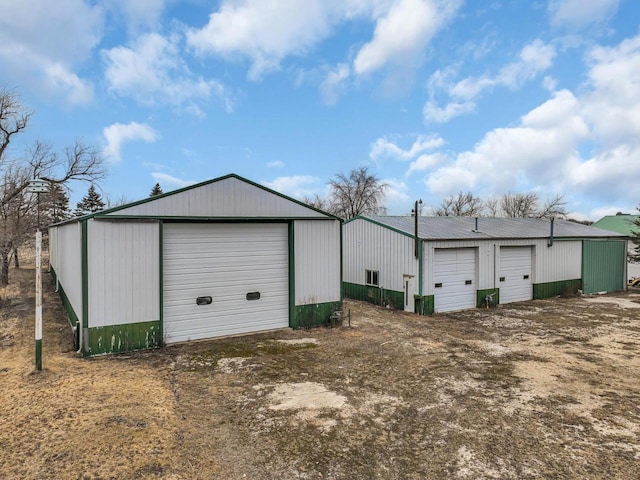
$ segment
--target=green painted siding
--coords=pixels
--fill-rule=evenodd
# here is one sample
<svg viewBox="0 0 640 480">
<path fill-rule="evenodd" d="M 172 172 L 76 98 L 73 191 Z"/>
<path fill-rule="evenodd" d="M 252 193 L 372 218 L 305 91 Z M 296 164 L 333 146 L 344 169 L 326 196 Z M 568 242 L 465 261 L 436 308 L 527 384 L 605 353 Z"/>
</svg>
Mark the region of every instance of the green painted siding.
<svg viewBox="0 0 640 480">
<path fill-rule="evenodd" d="M 334 312 L 342 309 L 342 302 L 339 301 L 325 303 L 296 306 L 295 305 L 290 326 L 293 328 L 307 328 L 317 326 L 328 325 L 331 314 Z"/>
<path fill-rule="evenodd" d="M 612 240 L 609 241 L 583 240 L 582 275 L 583 289 L 584 293 L 608 292 L 622 290 L 624 289 L 625 283 L 624 275 L 626 262 L 626 255 L 625 242 Z"/>
<path fill-rule="evenodd" d="M 396 291 L 378 288 L 369 286 L 343 282 L 343 293 L 344 297 L 368 302 L 378 305 L 387 305 L 402 310 L 404 309 L 404 293 Z"/>
<path fill-rule="evenodd" d="M 83 345 L 83 352 L 85 356 L 91 356 L 116 353 L 134 350 L 148 349 L 161 346 L 160 327 L 160 321 L 151 321 L 147 322 L 117 325 L 102 327 L 94 327 L 88 329 L 88 345 Z"/>
<path fill-rule="evenodd" d="M 435 305 L 435 299 L 434 295 L 421 296 L 419 295 L 414 295 L 414 312 L 420 315 L 431 315 L 434 313 Z"/>
<path fill-rule="evenodd" d="M 533 299 L 544 299 L 554 297 L 560 295 L 566 295 L 575 294 L 581 287 L 582 283 L 581 279 L 575 279 L 571 280 L 567 280 L 537 284 L 533 284 Z"/>
<path fill-rule="evenodd" d="M 476 306 L 479 308 L 484 306 L 485 298 L 488 295 L 494 294 L 493 299 L 493 304 L 497 306 L 500 302 L 499 292 L 499 288 L 495 288 L 491 289 L 487 289 L 477 290 L 476 297 Z"/>
</svg>

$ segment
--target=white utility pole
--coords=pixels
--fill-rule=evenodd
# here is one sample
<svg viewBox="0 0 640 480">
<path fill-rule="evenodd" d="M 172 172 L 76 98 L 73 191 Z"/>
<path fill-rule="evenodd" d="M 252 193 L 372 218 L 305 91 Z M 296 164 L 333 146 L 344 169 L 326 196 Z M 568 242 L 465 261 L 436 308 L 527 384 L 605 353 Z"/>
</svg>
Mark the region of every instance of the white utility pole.
<svg viewBox="0 0 640 480">
<path fill-rule="evenodd" d="M 37 194 L 37 220 L 36 243 L 36 289 L 35 312 L 35 366 L 38 371 L 42 370 L 42 274 L 42 264 L 41 260 L 42 248 L 42 233 L 40 229 L 40 194 L 49 192 L 49 184 L 46 180 L 34 179 L 29 184 L 26 191 Z"/>
</svg>

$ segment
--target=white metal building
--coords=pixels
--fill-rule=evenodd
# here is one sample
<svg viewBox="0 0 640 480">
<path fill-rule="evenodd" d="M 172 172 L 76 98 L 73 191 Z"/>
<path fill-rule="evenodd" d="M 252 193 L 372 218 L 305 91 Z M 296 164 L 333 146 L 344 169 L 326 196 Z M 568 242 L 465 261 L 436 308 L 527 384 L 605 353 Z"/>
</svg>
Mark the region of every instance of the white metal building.
<svg viewBox="0 0 640 480">
<path fill-rule="evenodd" d="M 85 355 L 105 354 L 180 342 L 289 327 L 296 327 L 326 323 L 331 313 L 341 307 L 340 220 L 330 215 L 235 175 L 229 175 L 179 190 L 57 224 L 49 228 L 51 271 L 77 337 L 78 346 Z"/>
<path fill-rule="evenodd" d="M 343 294 L 347 297 L 369 301 L 423 314 L 452 311 L 480 306 L 487 295 L 493 295 L 495 303 L 507 303 L 549 297 L 582 289 L 586 292 L 621 290 L 625 288 L 625 266 L 626 236 L 563 220 L 527 219 L 450 217 L 419 217 L 417 224 L 414 217 L 367 216 L 354 218 L 343 224 Z M 606 269 L 600 268 L 605 258 L 611 266 Z"/>
</svg>

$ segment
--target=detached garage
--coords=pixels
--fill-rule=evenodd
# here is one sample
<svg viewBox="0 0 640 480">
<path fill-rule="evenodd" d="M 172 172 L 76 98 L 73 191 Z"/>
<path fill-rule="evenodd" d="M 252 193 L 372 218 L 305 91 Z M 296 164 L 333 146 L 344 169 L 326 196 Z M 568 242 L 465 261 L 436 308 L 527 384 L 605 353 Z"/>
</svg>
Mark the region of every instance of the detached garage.
<svg viewBox="0 0 640 480">
<path fill-rule="evenodd" d="M 343 223 L 343 291 L 345 296 L 423 314 L 460 310 L 480 306 L 487 295 L 492 295 L 496 303 L 508 303 L 550 297 L 583 289 L 587 293 L 624 290 L 626 236 L 564 220 L 495 218 L 442 217 L 412 217 L 362 216 Z"/>
<path fill-rule="evenodd" d="M 51 271 L 75 332 L 78 349 L 87 356 L 150 348 L 167 344 L 283 328 L 325 324 L 333 312 L 341 308 L 340 273 L 340 220 L 330 215 L 235 175 L 229 175 L 190 187 L 54 225 L 49 230 Z"/>
</svg>

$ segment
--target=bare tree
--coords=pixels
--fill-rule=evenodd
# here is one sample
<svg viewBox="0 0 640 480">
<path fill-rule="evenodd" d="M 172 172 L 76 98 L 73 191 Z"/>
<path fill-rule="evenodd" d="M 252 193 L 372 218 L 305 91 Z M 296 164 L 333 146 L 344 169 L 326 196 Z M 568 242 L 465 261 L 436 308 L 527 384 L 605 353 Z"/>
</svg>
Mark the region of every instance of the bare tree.
<svg viewBox="0 0 640 480">
<path fill-rule="evenodd" d="M 315 193 L 313 197 L 304 196 L 302 202 L 314 208 L 327 212 L 331 213 L 332 207 L 329 199 L 321 196 Z"/>
<path fill-rule="evenodd" d="M 479 197 L 475 197 L 471 192 L 464 193 L 460 192 L 456 195 L 452 195 L 442 201 L 439 208 L 434 211 L 436 216 L 479 216 L 482 214 L 483 206 L 483 202 Z"/>
<path fill-rule="evenodd" d="M 539 197 L 535 192 L 517 194 L 509 193 L 505 194 L 500 201 L 500 205 L 503 215 L 507 217 L 520 218 L 548 218 L 557 217 L 564 218 L 566 211 L 564 207 L 565 203 L 562 196 L 557 195 L 553 198 L 546 201 L 541 208 L 539 205 Z"/>
<path fill-rule="evenodd" d="M 484 205 L 485 211 L 487 212 L 487 216 L 492 217 L 497 217 L 499 213 L 499 199 L 498 199 L 494 197 L 490 197 L 489 199 L 485 200 Z"/>
<path fill-rule="evenodd" d="M 376 176 L 369 173 L 367 167 L 362 167 L 351 171 L 348 177 L 343 174 L 338 174 L 329 181 L 331 192 L 330 197 L 331 213 L 344 219 L 349 219 L 358 215 L 377 214 L 386 214 L 386 209 L 383 204 L 385 193 L 388 185 L 381 182 Z"/>
<path fill-rule="evenodd" d="M 61 185 L 71 181 L 85 181 L 90 182 L 104 178 L 105 174 L 102 157 L 97 149 L 77 140 L 74 145 L 63 150 L 61 154 L 56 153 L 51 145 L 38 141 L 20 157 L 11 156 L 9 146 L 16 135 L 24 131 L 28 126 L 32 113 L 26 109 L 18 95 L 12 90 L 0 89 L 0 217 L 6 217 L 6 221 L 0 221 L 0 284 L 7 284 L 9 280 L 8 275 L 9 256 L 23 239 L 25 232 L 34 231 L 35 221 L 33 195 L 25 192 L 30 181 L 35 178 L 41 178 L 53 184 Z"/>
<path fill-rule="evenodd" d="M 556 195 L 554 198 L 546 200 L 542 208 L 538 212 L 538 218 L 565 218 L 567 214 L 565 207 L 566 203 L 561 195 Z"/>
</svg>

